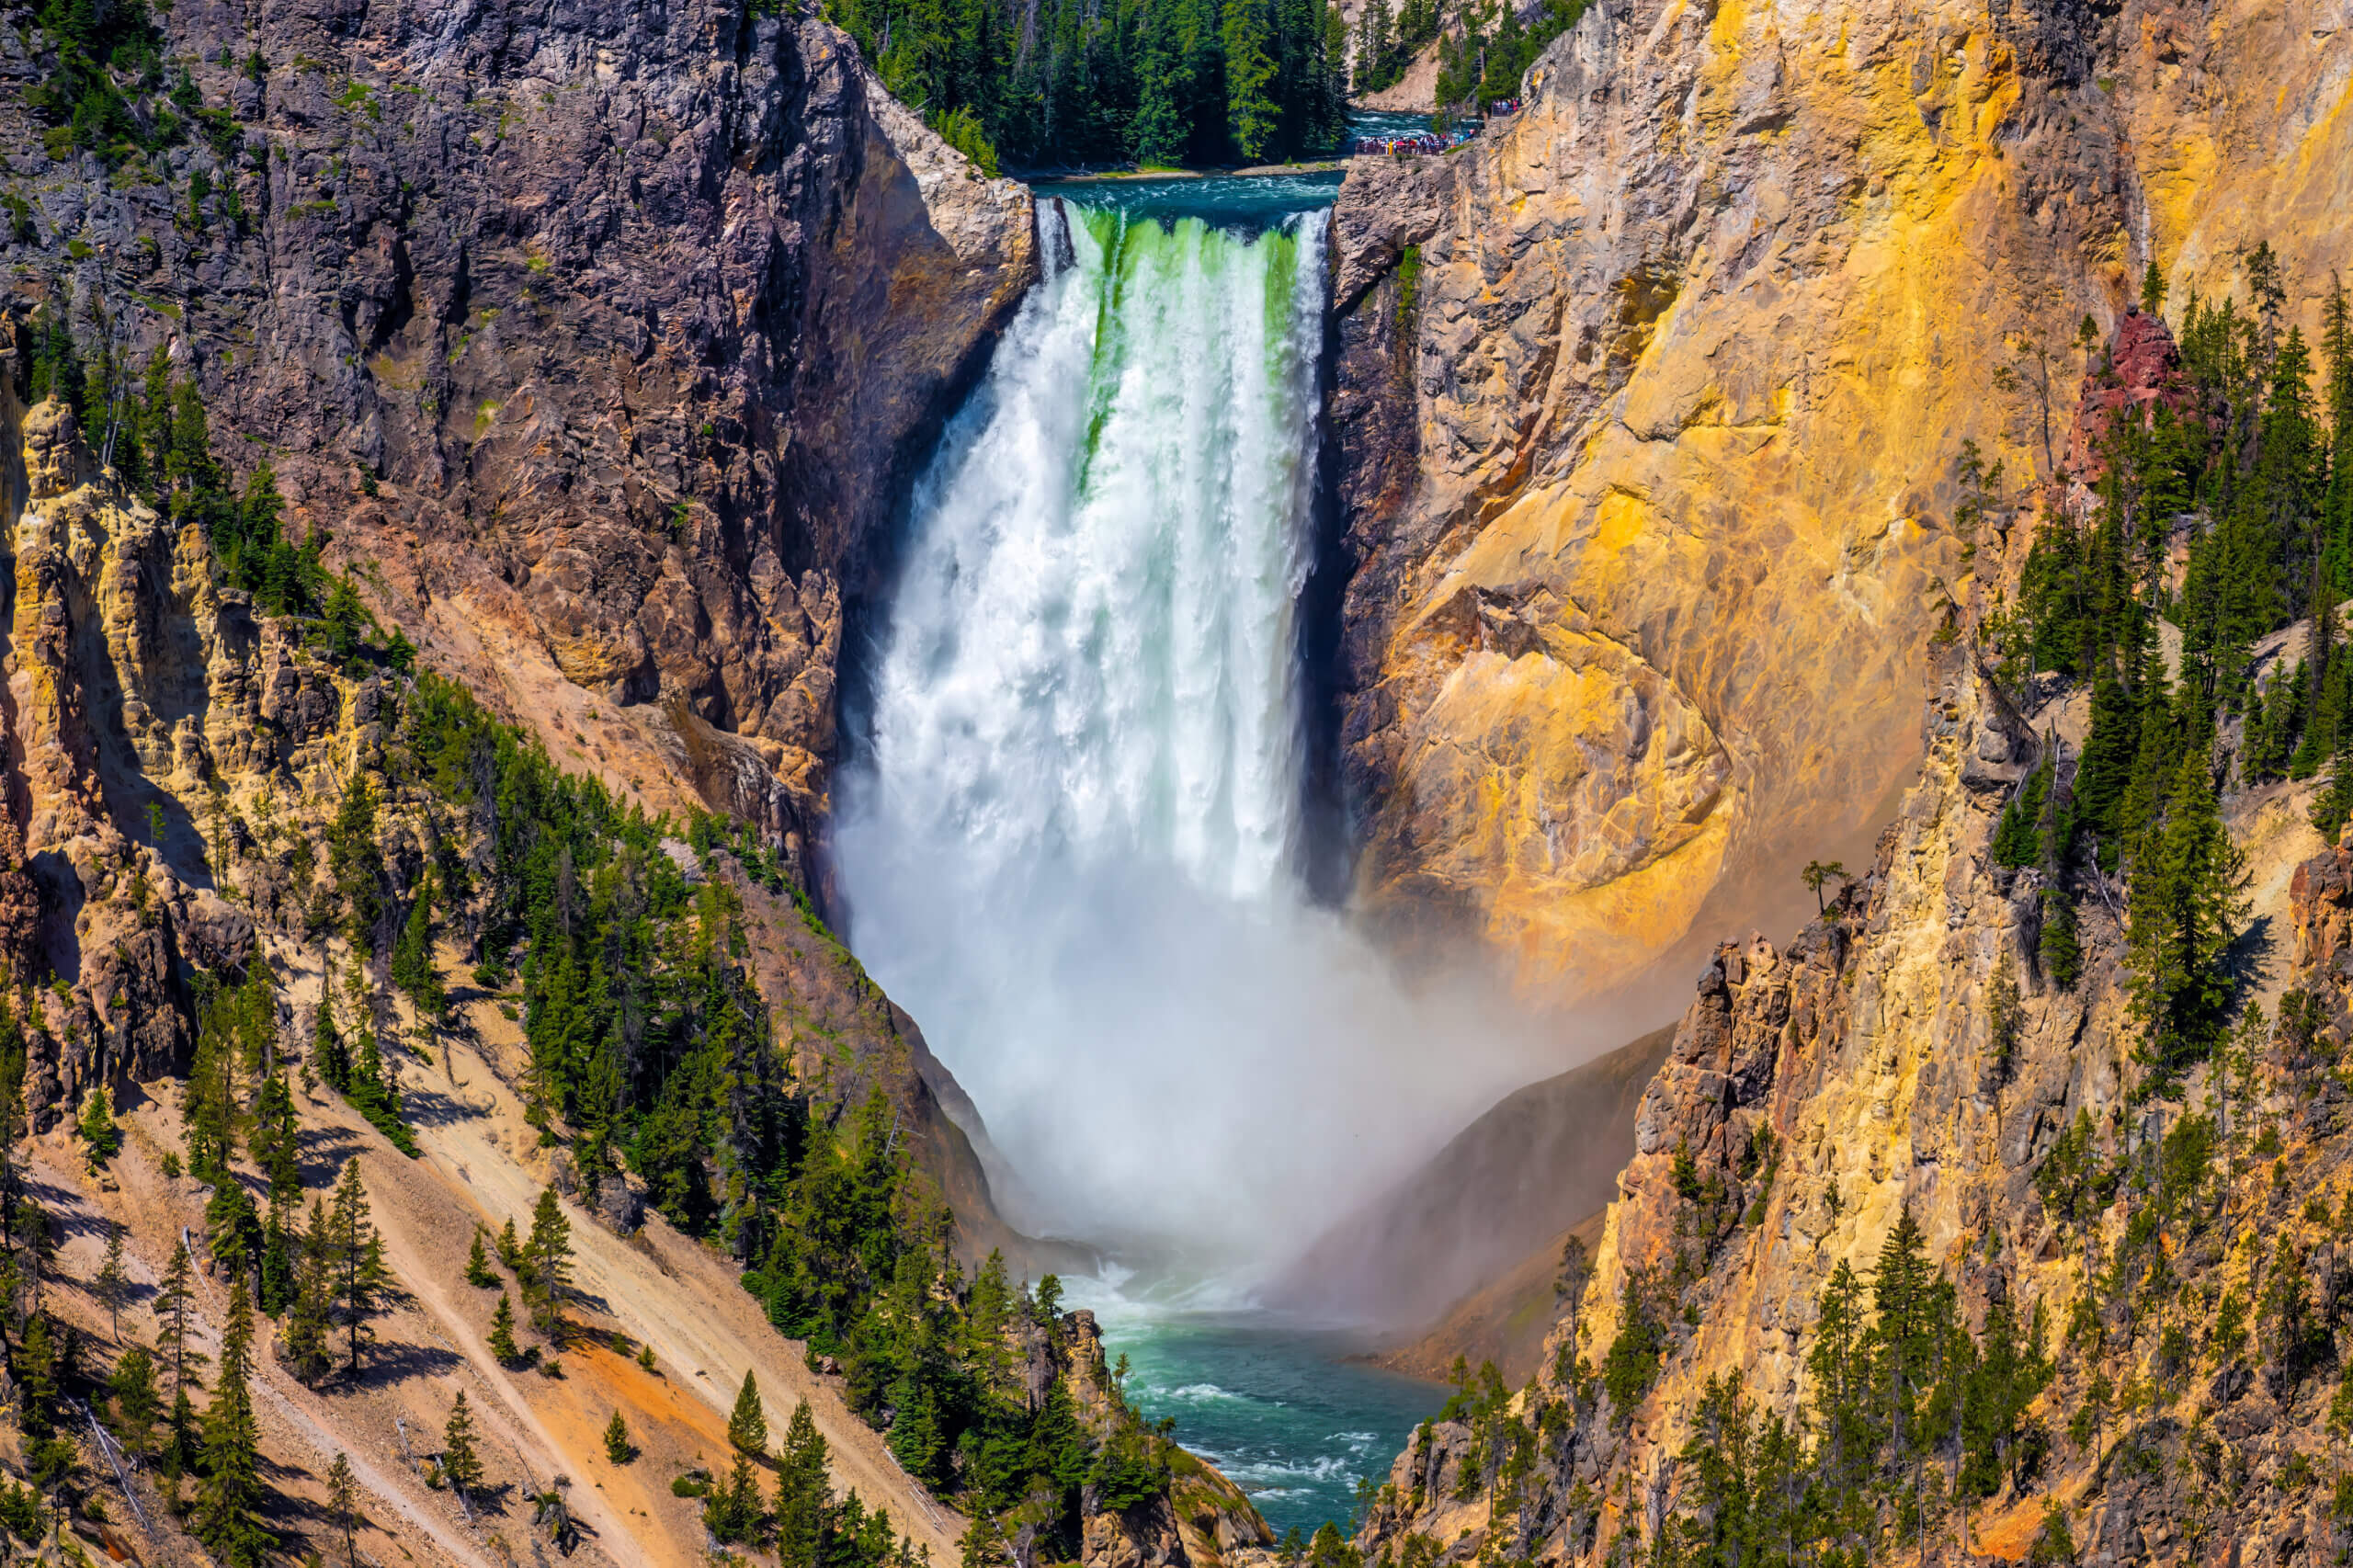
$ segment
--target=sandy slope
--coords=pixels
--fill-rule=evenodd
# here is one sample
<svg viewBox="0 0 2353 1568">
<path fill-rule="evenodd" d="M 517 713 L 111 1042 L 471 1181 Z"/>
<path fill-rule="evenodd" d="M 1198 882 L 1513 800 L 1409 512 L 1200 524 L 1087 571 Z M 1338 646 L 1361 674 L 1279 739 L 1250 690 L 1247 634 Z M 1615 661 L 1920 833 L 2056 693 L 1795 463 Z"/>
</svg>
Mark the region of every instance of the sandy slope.
<svg viewBox="0 0 2353 1568">
<path fill-rule="evenodd" d="M 404 1052 L 403 1088 L 425 1157 L 406 1160 L 330 1093 L 299 1090 L 308 1194 L 324 1195 L 348 1157 L 357 1156 L 403 1299 L 377 1323 L 365 1376 L 309 1390 L 278 1369 L 265 1331 L 256 1397 L 268 1480 L 281 1500 L 271 1522 L 292 1554 L 330 1545 L 323 1480 L 337 1451 L 348 1452 L 365 1494 L 361 1553 L 380 1564 L 496 1568 L 534 1562 L 529 1494 L 561 1485 L 585 1539 L 570 1562 L 594 1565 L 702 1563 L 708 1546 L 697 1500 L 672 1495 L 669 1481 L 694 1465 L 723 1469 L 725 1420 L 745 1369 L 756 1370 L 776 1432 L 804 1397 L 833 1447 L 836 1485 L 879 1506 L 938 1563 L 954 1562 L 962 1521 L 909 1483 L 880 1440 L 769 1324 L 726 1260 L 651 1216 L 640 1235 L 619 1238 L 570 1204 L 578 1300 L 571 1317 L 598 1338 L 579 1337 L 562 1354 L 563 1377 L 499 1367 L 483 1346 L 497 1291 L 468 1286 L 462 1269 L 474 1227 L 527 1221 L 551 1168 L 516 1095 L 484 1058 L 519 1067 L 517 1029 L 485 998 L 464 1009 L 484 1030 L 481 1047 L 437 1039 L 431 1065 Z M 104 1179 L 85 1173 L 77 1146 L 61 1131 L 36 1141 L 33 1176 L 63 1236 L 48 1304 L 113 1352 L 104 1310 L 84 1285 L 100 1267 L 108 1218 L 123 1224 L 133 1299 L 120 1317 L 123 1339 L 151 1340 L 155 1327 L 145 1304 L 183 1227 L 199 1232 L 207 1187 L 161 1175 L 161 1155 L 179 1146 L 178 1084 L 122 1108 L 127 1146 Z M 423 1477 L 460 1388 L 472 1405 L 488 1480 L 471 1512 Z M 144 1542 L 148 1561 L 199 1560 L 142 1483 L 159 1537 Z M 200 1342 L 212 1358 L 227 1304 L 219 1284 L 199 1280 Z M 626 1467 L 607 1460 L 601 1434 L 619 1408 L 641 1453 Z M 316 971 L 297 955 L 278 955 L 298 1009 L 316 994 Z M 653 1372 L 608 1343 L 615 1330 L 655 1349 Z"/>
<path fill-rule="evenodd" d="M 724 1424 L 746 1369 L 756 1372 L 775 1429 L 804 1397 L 834 1450 L 835 1483 L 889 1509 L 900 1527 L 943 1562 L 952 1557 L 962 1522 L 916 1492 L 876 1434 L 847 1410 L 831 1382 L 806 1370 L 799 1346 L 773 1330 L 757 1302 L 740 1288 L 733 1266 L 651 1215 L 638 1238 L 619 1239 L 570 1206 L 581 1321 L 653 1344 L 663 1371 L 699 1396 L 701 1454 L 715 1466 L 724 1452 Z M 392 1244 L 395 1265 L 444 1322 L 486 1327 L 493 1296 L 462 1284 L 462 1266 L 473 1220 L 495 1229 L 511 1213 L 522 1228 L 547 1177 L 548 1156 L 532 1145 L 519 1099 L 477 1051 L 461 1045 L 450 1051 L 455 1086 L 437 1073 L 410 1069 L 419 1091 L 432 1086 L 447 1110 L 427 1120 L 423 1092 L 412 1096 L 426 1159 L 409 1167 L 397 1209 L 406 1222 Z M 529 1373 L 510 1376 L 494 1368 L 489 1374 L 518 1417 L 528 1413 L 548 1449 L 567 1455 L 574 1475 L 603 1468 L 600 1434 L 611 1406 L 585 1409 L 571 1385 Z M 626 1379 L 615 1372 L 620 1358 L 593 1353 L 566 1357 L 618 1397 L 640 1392 L 633 1363 Z M 665 1399 L 647 1411 L 683 1425 L 689 1419 L 684 1403 Z M 499 1055 L 495 1009 L 484 1006 L 485 1051 Z M 471 1361 L 487 1368 L 491 1359 L 470 1325 L 464 1347 Z M 697 1523 L 687 1544 L 699 1561 L 701 1532 Z M 660 1481 L 661 1503 L 684 1507 L 668 1496 L 666 1473 Z"/>
</svg>

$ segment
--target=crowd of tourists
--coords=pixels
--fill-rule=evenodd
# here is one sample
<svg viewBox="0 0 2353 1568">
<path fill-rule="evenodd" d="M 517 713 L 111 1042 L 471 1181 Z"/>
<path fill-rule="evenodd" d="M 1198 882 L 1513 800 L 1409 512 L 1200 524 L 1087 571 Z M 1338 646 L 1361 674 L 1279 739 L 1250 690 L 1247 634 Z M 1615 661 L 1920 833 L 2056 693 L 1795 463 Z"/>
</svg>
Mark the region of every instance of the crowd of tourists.
<svg viewBox="0 0 2353 1568">
<path fill-rule="evenodd" d="M 1386 153 L 1437 154 L 1465 143 L 1478 134 L 1483 123 L 1472 119 L 1445 131 L 1429 130 L 1405 134 L 1354 137 L 1348 142 L 1347 151 L 1351 155 L 1377 155 Z M 1486 110 L 1490 116 L 1515 114 L 1521 105 L 1518 99 L 1494 101 Z"/>
<path fill-rule="evenodd" d="M 1407 135 L 1354 138 L 1347 150 L 1354 155 L 1375 155 L 1384 153 L 1438 153 L 1469 141 L 1474 131 L 1443 132 L 1427 131 Z"/>
</svg>

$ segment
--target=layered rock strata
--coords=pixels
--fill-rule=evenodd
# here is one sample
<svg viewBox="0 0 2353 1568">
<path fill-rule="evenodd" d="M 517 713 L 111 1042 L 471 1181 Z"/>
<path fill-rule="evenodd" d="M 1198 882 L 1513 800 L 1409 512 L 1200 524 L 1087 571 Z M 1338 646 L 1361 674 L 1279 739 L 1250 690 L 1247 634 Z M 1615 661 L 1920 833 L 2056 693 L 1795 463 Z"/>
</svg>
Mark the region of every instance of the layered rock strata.
<svg viewBox="0 0 2353 1568">
<path fill-rule="evenodd" d="M 359 774 L 389 802 L 404 797 L 381 774 L 385 726 L 397 721 L 399 700 L 381 675 L 340 672 L 302 639 L 299 624 L 257 614 L 247 594 L 227 586 L 200 528 L 170 525 L 97 467 L 70 412 L 53 402 L 25 410 L 16 395 L 22 346 L 0 356 L 0 441 L 20 452 L 27 486 L 10 533 L 15 582 L 7 657 L 11 811 L 24 815 L 20 853 L 0 857 L 0 935 L 19 977 L 52 972 L 62 983 L 34 994 L 44 1010 L 29 1069 L 28 1108 L 42 1128 L 99 1084 L 157 1080 L 183 1071 L 192 1035 L 191 972 L 233 970 L 252 954 L 257 927 L 284 936 L 307 931 L 316 852 L 347 779 Z M 755 973 L 797 1078 L 833 1103 L 854 1103 L 879 1084 L 900 1108 L 917 1163 L 970 1223 L 972 1245 L 1018 1242 L 998 1223 L 974 1150 L 947 1115 L 936 1085 L 959 1094 L 914 1028 L 824 928 L 792 902 L 735 878 L 751 935 Z M 387 811 L 376 851 L 398 884 L 412 887 L 424 870 L 436 828 L 417 811 Z"/>
</svg>

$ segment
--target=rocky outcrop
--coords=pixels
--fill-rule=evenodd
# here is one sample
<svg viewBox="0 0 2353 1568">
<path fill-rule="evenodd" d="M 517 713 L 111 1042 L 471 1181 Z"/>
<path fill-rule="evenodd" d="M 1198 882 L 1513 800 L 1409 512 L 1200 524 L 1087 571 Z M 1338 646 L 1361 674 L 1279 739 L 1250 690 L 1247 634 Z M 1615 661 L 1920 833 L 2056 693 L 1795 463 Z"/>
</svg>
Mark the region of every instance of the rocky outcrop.
<svg viewBox="0 0 2353 1568">
<path fill-rule="evenodd" d="M 2075 482 L 2093 485 L 2106 473 L 2108 443 L 2120 419 L 2133 421 L 2145 429 L 2163 407 L 2177 418 L 2199 419 L 2196 394 L 2183 370 L 2175 337 L 2162 319 L 2147 315 L 2136 305 L 2129 306 L 2102 364 L 2086 377 L 2069 434 L 2065 472 Z"/>
<path fill-rule="evenodd" d="M 1082 1562 L 1089 1568 L 1274 1568 L 1275 1534 L 1239 1487 L 1225 1476 L 1164 1437 L 1138 1436 L 1169 1469 L 1168 1483 L 1157 1494 L 1125 1507 L 1110 1507 L 1090 1483 L 1083 1498 Z M 1044 1349 L 1064 1381 L 1080 1420 L 1098 1440 L 1108 1439 L 1118 1426 L 1136 1424 L 1108 1363 L 1098 1325 L 1093 1312 L 1082 1310 L 1063 1316 Z"/>
<path fill-rule="evenodd" d="M 40 1023 L 54 1049 L 31 1053 L 26 1107 L 39 1127 L 109 1078 L 153 1078 L 180 1068 L 190 1039 L 182 962 L 241 963 L 252 946 L 252 922 L 217 896 L 188 817 L 222 763 L 247 763 L 261 733 L 243 677 L 256 642 L 252 619 L 219 592 L 209 544 L 194 527 L 179 531 L 97 476 L 70 411 L 51 402 L 27 412 L 15 394 L 20 352 L 0 356 L 0 441 L 18 451 L 27 485 L 8 535 L 15 581 L 7 646 L 10 792 L 11 970 L 23 986 L 51 971 L 74 983 L 42 994 Z M 143 824 L 144 844 L 124 830 Z"/>
<path fill-rule="evenodd" d="M 2231 287 L 2239 251 L 2266 236 L 2285 254 L 2297 320 L 2353 248 L 2336 175 L 2347 157 L 2343 20 L 2318 0 L 2210 9 L 2144 0 L 2108 12 L 2044 2 L 1992 14 L 1964 6 L 1740 7 L 1620 0 L 1593 6 L 1529 72 L 1525 109 L 1441 159 L 1357 159 L 1335 215 L 1339 478 L 1351 564 L 1342 673 L 1346 781 L 1369 830 L 1358 892 L 1366 907 L 1427 943 L 1436 916 L 1495 949 L 1539 993 L 1609 988 L 1693 932 L 1797 914 L 1796 862 L 1846 853 L 1920 756 L 1913 716 L 1927 647 L 1965 549 L 1952 532 L 1960 443 L 1969 438 L 2017 484 L 2063 461 L 2070 339 L 2084 314 L 2112 328 L 2154 257 L 2180 298 Z"/>
<path fill-rule="evenodd" d="M 22 814 L 21 850 L 0 856 L 0 937 L 20 983 L 54 975 L 61 983 L 41 990 L 28 1067 L 28 1108 L 42 1128 L 103 1081 L 160 1079 L 184 1069 L 194 1032 L 192 971 L 236 971 L 255 952 L 257 926 L 302 946 L 333 922 L 314 915 L 329 823 L 348 778 L 364 775 L 385 803 L 376 850 L 394 888 L 413 893 L 438 836 L 452 830 L 384 774 L 387 728 L 401 722 L 400 681 L 361 666 L 343 672 L 303 641 L 300 623 L 257 615 L 245 594 L 224 586 L 210 542 L 195 522 L 175 528 L 98 469 L 70 412 L 54 402 L 26 410 L 17 397 L 25 350 L 17 343 L 0 361 L 0 448 L 20 454 L 23 506 L 9 530 L 16 585 L 7 639 L 11 836 Z M 972 1144 L 943 1110 L 935 1082 L 961 1097 L 909 1022 L 809 913 L 753 882 L 721 852 L 696 877 L 724 876 L 742 905 L 755 980 L 779 1021 L 798 1077 L 831 1105 L 853 1103 L 879 1085 L 899 1108 L 915 1164 L 962 1220 L 968 1251 L 1020 1243 L 998 1220 Z M 620 1182 L 579 1199 L 620 1231 L 633 1229 L 644 1206 L 642 1187 Z"/>
<path fill-rule="evenodd" d="M 1013 182 L 983 179 L 881 88 L 844 36 L 803 9 L 701 0 L 654 8 L 588 0 L 546 8 L 272 7 L 257 17 L 219 4 L 157 7 L 163 48 L 213 119 L 205 133 L 114 170 L 86 153 L 51 157 L 23 97 L 51 62 L 37 31 L 0 59 L 0 134 L 15 151 L 5 184 L 30 216 L 6 235 L 20 296 L 40 297 L 139 363 L 155 347 L 200 385 L 214 426 L 247 464 L 270 457 L 297 528 L 332 535 L 329 563 L 359 571 L 376 608 L 560 752 L 657 807 L 704 802 L 759 821 L 799 854 L 825 802 L 844 620 L 883 562 L 897 486 L 1035 270 L 1029 199 Z"/>
<path fill-rule="evenodd" d="M 966 1129 L 982 1126 L 960 1085 L 931 1052 L 915 1021 L 887 997 L 844 946 L 802 903 L 737 878 L 736 890 L 757 936 L 750 959 L 754 980 L 779 1025 L 779 1046 L 787 1053 L 796 1079 L 837 1104 L 851 1105 L 869 1085 L 884 1084 L 903 1119 L 915 1165 L 929 1176 L 956 1218 L 956 1251 L 970 1264 L 997 1250 L 1023 1272 L 1068 1267 L 1069 1252 L 1016 1233 L 998 1214 L 983 1163 Z"/>
<path fill-rule="evenodd" d="M 1765 1408 L 1795 1413 L 1824 1280 L 1842 1260 L 1866 1271 L 1899 1212 L 1908 1208 L 1955 1274 L 1966 1311 L 1981 1319 L 1988 1294 L 2056 1302 L 2072 1266 L 2027 1228 L 2032 1159 L 2078 1105 L 2104 1121 L 2122 1102 L 2112 1039 L 2120 1007 L 2102 973 L 2031 1001 L 2016 1079 L 1999 1084 L 1985 1074 L 1984 994 L 2003 950 L 2031 952 L 2031 889 L 1987 864 L 1984 848 L 2008 789 L 2033 762 L 2033 740 L 1956 638 L 1941 643 L 1922 775 L 1881 839 L 1875 867 L 1786 948 L 1756 937 L 1718 947 L 1635 1117 L 1633 1145 L 1581 1297 L 1565 1303 L 1515 1412 L 1543 1434 L 1539 1483 L 1496 1496 L 1476 1417 L 1427 1428 L 1397 1461 L 1361 1543 L 1395 1551 L 1415 1537 L 1447 1544 L 1446 1560 L 1488 1549 L 1548 1562 L 1606 1562 L 1612 1546 L 1654 1540 L 1678 1496 L 1674 1482 L 1708 1379 L 1731 1371 Z M 1654 1319 L 1663 1369 L 1634 1409 L 1615 1408 L 1591 1375 L 1632 1311 Z M 2093 933 L 2092 951 L 2113 953 L 2113 926 Z M 1976 1244 L 1995 1228 L 2006 1240 L 1997 1256 Z M 2096 1028 L 2085 999 L 2106 998 Z"/>
</svg>

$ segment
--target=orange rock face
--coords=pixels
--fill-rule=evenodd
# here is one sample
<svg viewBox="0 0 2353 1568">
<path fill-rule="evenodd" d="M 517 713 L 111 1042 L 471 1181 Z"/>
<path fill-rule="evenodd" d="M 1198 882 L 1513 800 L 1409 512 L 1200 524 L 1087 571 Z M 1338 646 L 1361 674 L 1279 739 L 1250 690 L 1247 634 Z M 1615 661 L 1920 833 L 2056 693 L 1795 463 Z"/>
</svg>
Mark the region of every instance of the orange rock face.
<svg viewBox="0 0 2353 1568">
<path fill-rule="evenodd" d="M 1336 214 L 1342 495 L 1354 561 L 1342 672 L 1347 778 L 1370 834 L 1358 892 L 1393 926 L 1468 933 L 1502 955 L 1525 989 L 1551 996 L 1606 990 L 1699 931 L 1790 912 L 1799 861 L 1848 851 L 1920 756 L 1915 722 L 1926 646 L 1973 543 L 1953 530 L 1961 442 L 2001 462 L 2011 495 L 2063 463 L 2079 363 L 2070 342 L 2086 313 L 2109 335 L 2154 256 L 2180 301 L 2238 287 L 2238 252 L 2264 236 L 2286 255 L 2292 316 L 2311 330 L 2319 291 L 2353 244 L 2342 34 L 2315 6 L 2133 6 L 2098 25 L 1949 6 L 1596 6 L 1530 70 L 1524 110 L 1445 158 L 1358 161 Z"/>
</svg>

